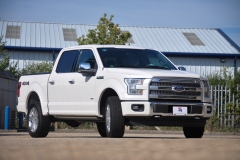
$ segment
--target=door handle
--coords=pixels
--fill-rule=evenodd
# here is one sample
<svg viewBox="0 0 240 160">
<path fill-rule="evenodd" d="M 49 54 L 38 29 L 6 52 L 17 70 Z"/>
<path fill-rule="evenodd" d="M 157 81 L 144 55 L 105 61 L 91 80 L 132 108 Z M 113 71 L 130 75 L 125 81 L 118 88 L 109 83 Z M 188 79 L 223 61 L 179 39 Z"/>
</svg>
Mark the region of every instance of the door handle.
<svg viewBox="0 0 240 160">
<path fill-rule="evenodd" d="M 74 80 L 70 80 L 69 82 L 70 84 L 74 84 L 76 82 Z"/>
<path fill-rule="evenodd" d="M 55 81 L 53 80 L 48 82 L 52 85 L 54 85 Z"/>
</svg>

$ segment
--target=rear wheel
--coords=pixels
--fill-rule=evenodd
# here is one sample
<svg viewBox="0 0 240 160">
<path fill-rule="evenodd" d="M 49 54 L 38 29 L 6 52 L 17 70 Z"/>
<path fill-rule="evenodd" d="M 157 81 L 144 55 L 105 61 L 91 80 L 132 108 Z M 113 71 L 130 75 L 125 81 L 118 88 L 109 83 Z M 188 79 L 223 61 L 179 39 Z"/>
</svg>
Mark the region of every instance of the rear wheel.
<svg viewBox="0 0 240 160">
<path fill-rule="evenodd" d="M 41 107 L 39 102 L 35 100 L 32 100 L 29 106 L 29 111 L 27 115 L 28 129 L 30 136 L 35 138 L 40 137 L 46 137 L 48 134 L 50 127 L 50 120 L 49 116 L 43 116 L 42 113 Z"/>
<path fill-rule="evenodd" d="M 107 137 L 114 138 L 119 138 L 123 137 L 125 128 L 125 123 L 124 118 L 122 114 L 121 104 L 119 98 L 116 96 L 110 96 L 112 97 L 108 97 L 105 106 L 105 128 Z"/>
<path fill-rule="evenodd" d="M 204 127 L 183 127 L 183 131 L 186 138 L 202 138 L 202 137 L 204 133 L 204 128 L 206 127 L 202 126 Z"/>
</svg>

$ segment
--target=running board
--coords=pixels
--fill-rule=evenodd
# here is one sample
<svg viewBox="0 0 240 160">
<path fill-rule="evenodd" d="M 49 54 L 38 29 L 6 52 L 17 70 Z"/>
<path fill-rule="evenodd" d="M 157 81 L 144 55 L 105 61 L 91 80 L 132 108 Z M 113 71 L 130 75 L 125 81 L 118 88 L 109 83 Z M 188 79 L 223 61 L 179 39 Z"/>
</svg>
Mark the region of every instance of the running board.
<svg viewBox="0 0 240 160">
<path fill-rule="evenodd" d="M 73 116 L 54 116 L 54 118 L 61 120 L 74 120 L 81 121 L 86 122 L 84 121 L 89 122 L 101 122 L 102 121 L 103 123 L 104 119 L 105 118 L 99 117 L 87 117 Z"/>
</svg>

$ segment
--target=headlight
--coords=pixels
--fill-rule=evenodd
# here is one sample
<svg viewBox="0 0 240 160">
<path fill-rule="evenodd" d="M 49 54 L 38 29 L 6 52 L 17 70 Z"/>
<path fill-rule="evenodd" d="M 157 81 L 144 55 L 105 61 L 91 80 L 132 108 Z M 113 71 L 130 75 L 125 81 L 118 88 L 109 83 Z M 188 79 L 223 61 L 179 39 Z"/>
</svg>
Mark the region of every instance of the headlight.
<svg viewBox="0 0 240 160">
<path fill-rule="evenodd" d="M 128 78 L 124 80 L 127 85 L 128 89 L 126 90 L 128 90 L 128 94 L 133 95 L 141 95 L 143 94 L 143 90 L 141 89 L 136 89 L 136 85 L 143 85 L 144 79 L 131 79 Z"/>
<path fill-rule="evenodd" d="M 210 95 L 209 82 L 206 80 L 202 80 L 204 87 L 204 93 L 205 97 L 210 97 Z"/>
</svg>

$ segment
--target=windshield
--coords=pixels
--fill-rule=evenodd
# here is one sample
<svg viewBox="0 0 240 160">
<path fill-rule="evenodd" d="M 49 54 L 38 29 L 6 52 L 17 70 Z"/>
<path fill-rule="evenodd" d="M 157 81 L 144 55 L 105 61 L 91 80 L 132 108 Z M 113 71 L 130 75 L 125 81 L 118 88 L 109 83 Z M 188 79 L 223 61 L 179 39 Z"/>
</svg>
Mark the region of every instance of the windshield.
<svg viewBox="0 0 240 160">
<path fill-rule="evenodd" d="M 153 50 L 132 49 L 116 48 L 97 48 L 98 51 L 104 67 L 109 68 L 143 68 L 164 69 L 169 69 L 177 70 L 176 68 L 167 58 L 157 51 Z"/>
</svg>

